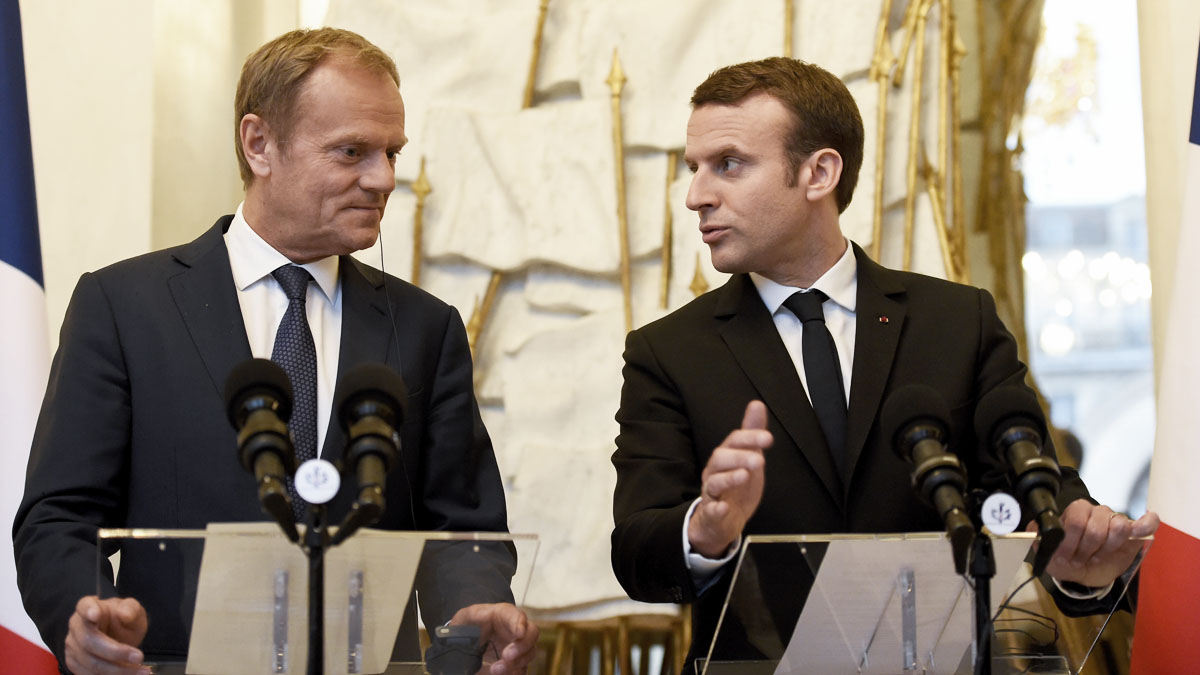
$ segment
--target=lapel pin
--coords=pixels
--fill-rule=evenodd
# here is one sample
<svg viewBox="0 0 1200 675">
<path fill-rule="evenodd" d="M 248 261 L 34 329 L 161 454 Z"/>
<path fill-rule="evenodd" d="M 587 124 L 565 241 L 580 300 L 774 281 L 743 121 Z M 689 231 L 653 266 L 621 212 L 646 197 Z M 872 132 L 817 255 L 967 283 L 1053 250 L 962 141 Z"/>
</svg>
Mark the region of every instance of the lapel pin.
<svg viewBox="0 0 1200 675">
<path fill-rule="evenodd" d="M 889 318 L 886 316 L 882 315 L 878 317 L 878 319 L 879 323 L 883 324 L 887 324 L 889 322 Z"/>
</svg>

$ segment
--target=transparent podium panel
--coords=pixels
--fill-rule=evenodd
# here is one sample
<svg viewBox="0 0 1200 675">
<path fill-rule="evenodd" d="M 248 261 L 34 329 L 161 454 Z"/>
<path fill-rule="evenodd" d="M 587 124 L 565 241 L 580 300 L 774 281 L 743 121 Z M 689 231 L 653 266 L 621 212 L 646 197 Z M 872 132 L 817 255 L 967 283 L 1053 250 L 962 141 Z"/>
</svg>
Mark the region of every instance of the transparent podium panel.
<svg viewBox="0 0 1200 675">
<path fill-rule="evenodd" d="M 707 658 L 696 661 L 696 672 L 709 675 L 787 675 L 793 673 L 947 673 L 972 673 L 979 644 L 975 641 L 976 597 L 971 578 L 956 574 L 950 540 L 942 532 L 887 535 L 748 536 L 733 569 L 728 594 Z M 996 572 L 990 585 L 987 639 L 993 673 L 1059 673 L 1076 675 L 1095 649 L 1118 609 L 1128 609 L 1126 581 L 1136 568 L 1115 583 L 1113 589 L 1100 597 L 1069 597 L 1049 577 L 1031 578 L 1030 553 L 1036 535 L 1024 533 L 990 538 Z"/>
<path fill-rule="evenodd" d="M 322 587 L 324 674 L 394 673 L 456 672 L 449 663 L 479 638 L 470 628 L 437 631 L 432 648 L 421 627 L 444 627 L 460 610 L 474 605 L 506 602 L 521 605 L 530 581 L 538 545 L 537 536 L 492 533 L 392 532 L 364 529 L 324 552 L 322 584 L 314 588 L 309 557 L 273 523 L 212 524 L 205 530 L 100 529 L 96 584 L 99 597 L 135 597 L 146 609 L 149 627 L 140 647 L 157 673 L 281 674 L 306 672 L 310 642 L 310 589 Z M 497 655 L 484 653 L 485 663 Z"/>
</svg>

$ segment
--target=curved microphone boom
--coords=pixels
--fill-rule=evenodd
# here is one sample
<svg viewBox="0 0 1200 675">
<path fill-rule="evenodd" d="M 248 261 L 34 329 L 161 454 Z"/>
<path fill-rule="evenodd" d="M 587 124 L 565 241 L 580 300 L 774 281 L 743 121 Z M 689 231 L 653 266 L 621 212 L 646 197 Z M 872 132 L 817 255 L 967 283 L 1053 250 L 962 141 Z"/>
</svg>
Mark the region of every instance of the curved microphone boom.
<svg viewBox="0 0 1200 675">
<path fill-rule="evenodd" d="M 964 493 L 967 485 L 966 472 L 959 459 L 946 449 L 949 436 L 948 409 L 942 397 L 932 388 L 915 384 L 906 386 L 890 394 L 882 409 L 881 428 L 891 434 L 893 448 L 899 457 L 913 466 L 912 481 L 914 488 L 927 504 L 931 504 L 943 520 L 953 548 L 956 571 L 965 575 L 975 531 L 964 502 Z"/>
<path fill-rule="evenodd" d="M 371 363 L 357 366 L 345 375 L 338 384 L 334 399 L 334 408 L 347 437 L 345 456 L 347 472 L 356 475 L 358 495 L 351 509 L 331 541 L 331 545 L 337 545 L 361 527 L 373 524 L 383 515 L 386 505 L 384 490 L 387 473 L 399 460 L 399 436 L 396 431 L 403 420 L 403 404 L 407 397 L 406 387 L 398 374 L 384 364 Z"/>
<path fill-rule="evenodd" d="M 239 460 L 245 469 L 254 473 L 258 487 L 258 497 L 264 511 L 277 522 L 291 541 L 297 542 L 299 537 L 287 489 L 287 477 L 295 471 L 295 454 L 286 424 L 290 417 L 292 405 L 292 388 L 287 375 L 279 365 L 266 359 L 249 359 L 237 365 L 226 379 L 224 392 L 228 418 L 237 432 Z"/>
<path fill-rule="evenodd" d="M 1042 444 L 1046 434 L 1044 417 L 1035 395 L 1027 389 L 1015 386 L 1006 386 L 995 389 L 983 397 L 976 410 L 975 423 L 977 435 L 997 460 L 1009 468 L 1016 497 L 1037 523 L 1041 541 L 1033 562 L 1034 575 L 1040 575 L 1065 536 L 1056 499 L 1060 485 L 1061 471 L 1055 459 L 1042 454 Z"/>
</svg>

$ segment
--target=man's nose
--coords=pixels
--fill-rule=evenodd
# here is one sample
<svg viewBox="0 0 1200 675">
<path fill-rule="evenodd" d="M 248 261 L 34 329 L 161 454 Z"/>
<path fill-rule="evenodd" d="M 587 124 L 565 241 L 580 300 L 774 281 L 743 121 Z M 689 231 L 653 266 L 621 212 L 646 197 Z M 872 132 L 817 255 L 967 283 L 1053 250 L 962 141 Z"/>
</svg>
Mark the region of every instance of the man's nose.
<svg viewBox="0 0 1200 675">
<path fill-rule="evenodd" d="M 361 187 L 369 191 L 384 194 L 390 194 L 395 188 L 395 172 L 394 167 L 387 157 L 386 153 L 381 152 L 373 156 L 370 161 L 365 164 L 363 173 L 360 182 Z"/>
<path fill-rule="evenodd" d="M 685 204 L 690 210 L 699 211 L 704 208 L 715 206 L 716 202 L 714 191 L 712 190 L 711 181 L 702 170 L 696 172 L 693 176 L 685 200 Z"/>
</svg>

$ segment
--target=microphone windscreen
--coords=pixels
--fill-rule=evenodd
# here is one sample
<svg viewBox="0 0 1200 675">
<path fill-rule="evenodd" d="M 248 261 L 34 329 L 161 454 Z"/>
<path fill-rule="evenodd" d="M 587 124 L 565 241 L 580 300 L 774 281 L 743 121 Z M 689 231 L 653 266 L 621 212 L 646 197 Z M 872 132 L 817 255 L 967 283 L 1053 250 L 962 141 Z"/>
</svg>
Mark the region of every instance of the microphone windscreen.
<svg viewBox="0 0 1200 675">
<path fill-rule="evenodd" d="M 935 390 L 928 386 L 917 384 L 909 384 L 891 393 L 885 402 L 880 415 L 881 428 L 893 440 L 893 447 L 897 446 L 904 431 L 916 422 L 938 426 L 944 435 L 949 435 L 949 410 L 942 396 Z"/>
<path fill-rule="evenodd" d="M 290 381 L 286 373 L 278 364 L 266 359 L 253 358 L 243 361 L 234 368 L 226 379 L 224 392 L 227 414 L 232 425 L 236 428 L 240 428 L 239 418 L 241 409 L 247 400 L 253 397 L 265 395 L 274 399 L 280 404 L 276 412 L 282 421 L 287 422 L 290 418 L 292 406 L 293 392 Z"/>
<path fill-rule="evenodd" d="M 355 420 L 351 419 L 354 407 L 361 401 L 368 400 L 376 402 L 389 408 L 396 419 L 389 421 L 394 426 L 399 426 L 404 417 L 404 407 L 407 397 L 406 387 L 401 377 L 392 369 L 381 363 L 366 363 L 353 368 L 343 376 L 337 385 L 334 397 L 334 408 L 343 427 L 348 429 Z"/>
<path fill-rule="evenodd" d="M 980 401 L 976 409 L 974 419 L 976 435 L 990 449 L 994 448 L 1001 435 L 1014 426 L 1026 426 L 1031 428 L 1045 439 L 1046 433 L 1045 420 L 1036 396 L 1032 391 L 1024 387 L 1010 385 L 997 388 L 986 394 Z"/>
</svg>

